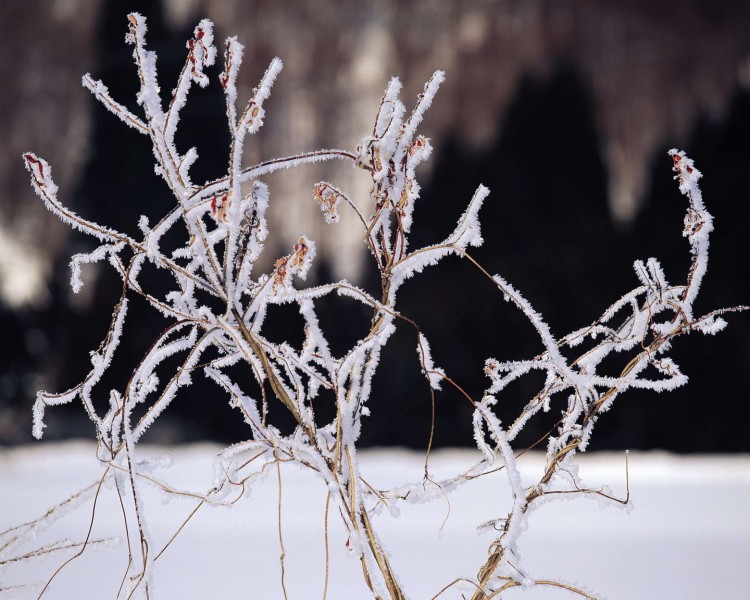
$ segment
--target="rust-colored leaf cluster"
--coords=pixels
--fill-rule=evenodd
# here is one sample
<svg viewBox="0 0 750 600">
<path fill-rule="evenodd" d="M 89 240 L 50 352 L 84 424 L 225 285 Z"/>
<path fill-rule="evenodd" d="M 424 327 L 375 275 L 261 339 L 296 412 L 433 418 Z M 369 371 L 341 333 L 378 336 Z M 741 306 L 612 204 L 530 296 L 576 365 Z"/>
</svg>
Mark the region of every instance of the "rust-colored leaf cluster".
<svg viewBox="0 0 750 600">
<path fill-rule="evenodd" d="M 325 182 L 318 182 L 314 187 L 314 197 L 318 205 L 324 213 L 325 219 L 328 223 L 338 222 L 339 218 L 337 207 L 343 196 L 336 188 Z"/>
<path fill-rule="evenodd" d="M 213 197 L 211 201 L 211 212 L 217 222 L 227 222 L 227 213 L 228 209 L 231 204 L 230 193 L 225 193 Z"/>
<path fill-rule="evenodd" d="M 208 50 L 203 41 L 206 32 L 200 26 L 196 28 L 195 37 L 188 40 L 187 44 L 189 52 L 188 59 L 190 63 L 190 72 L 193 77 L 198 78 L 203 78 L 203 73 L 198 70 L 199 59 L 195 55 L 196 48 L 200 48 L 202 52 L 202 56 L 206 56 L 208 54 Z"/>
<path fill-rule="evenodd" d="M 32 154 L 27 153 L 23 155 L 23 157 L 27 164 L 27 167 L 34 177 L 37 184 L 41 187 L 45 186 L 44 180 L 45 178 L 44 167 L 43 163 Z M 38 174 L 34 172 L 34 168 L 32 168 L 32 165 L 36 167 Z"/>
</svg>

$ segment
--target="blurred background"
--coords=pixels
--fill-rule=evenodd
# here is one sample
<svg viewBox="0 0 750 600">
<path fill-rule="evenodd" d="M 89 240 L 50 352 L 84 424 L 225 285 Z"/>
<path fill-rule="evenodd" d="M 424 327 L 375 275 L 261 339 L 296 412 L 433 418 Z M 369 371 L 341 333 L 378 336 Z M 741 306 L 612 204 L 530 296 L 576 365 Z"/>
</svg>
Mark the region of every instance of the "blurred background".
<svg viewBox="0 0 750 600">
<path fill-rule="evenodd" d="M 325 147 L 353 148 L 369 131 L 389 76 L 400 76 L 408 108 L 436 68 L 448 76 L 420 130 L 432 139 L 434 155 L 419 173 L 423 191 L 415 212 L 412 247 L 438 242 L 451 230 L 480 182 L 493 192 L 481 212 L 485 245 L 474 254 L 490 273 L 501 273 L 535 305 L 558 336 L 592 322 L 614 301 L 637 284 L 632 261 L 658 256 L 670 281 L 683 282 L 689 265 L 688 243 L 681 235 L 685 202 L 672 179 L 668 148 L 684 148 L 704 174 L 703 193 L 715 221 L 710 267 L 696 311 L 750 303 L 750 257 L 746 227 L 750 212 L 750 4 L 743 0 L 686 0 L 676 3 L 575 0 L 415 1 L 383 0 L 295 2 L 252 0 L 12 0 L 0 3 L 0 29 L 4 43 L 0 74 L 4 87 L 0 107 L 0 446 L 31 442 L 31 408 L 37 389 L 60 391 L 79 382 L 90 366 L 89 356 L 104 336 L 121 285 L 107 266 L 87 268 L 84 291 L 74 296 L 68 287 L 70 254 L 94 249 L 93 241 L 59 223 L 33 194 L 20 155 L 29 149 L 51 162 L 62 201 L 78 213 L 121 230 L 135 232 L 139 214 L 160 218 L 171 206 L 170 195 L 154 171 L 149 142 L 98 105 L 79 83 L 84 72 L 104 81 L 114 98 L 135 111 L 138 82 L 129 46 L 124 45 L 128 11 L 148 17 L 148 43 L 158 53 L 163 95 L 167 98 L 185 59 L 185 42 L 201 17 L 214 20 L 217 45 L 233 34 L 246 46 L 239 97 L 246 99 L 274 55 L 286 63 L 266 108 L 266 125 L 247 147 L 247 163 Z M 730 328 L 716 336 L 677 339 L 673 355 L 691 380 L 688 386 L 663 395 L 631 390 L 598 423 L 591 447 L 708 452 L 750 451 L 747 369 L 750 365 L 750 315 L 729 315 Z M 405 284 L 400 299 L 401 312 L 419 322 L 432 345 L 434 360 L 477 399 L 488 384 L 482 373 L 485 358 L 511 359 L 535 355 L 541 348 L 527 322 L 468 263 L 453 259 Z M 272 236 L 264 256 L 269 265 L 304 232 L 319 243 L 317 282 L 341 276 L 373 289 L 375 272 L 352 220 L 326 226 L 311 195 L 314 182 L 328 179 L 365 207 L 368 178 L 348 165 L 332 164 L 270 176 Z M 414 330 L 398 330 L 380 362 L 362 444 L 425 447 L 430 433 L 431 399 L 418 365 Z M 228 443 L 243 439 L 248 433 L 219 390 L 198 376 L 149 432 L 150 441 L 166 443 L 210 439 Z M 200 157 L 190 174 L 196 183 L 222 175 L 226 170 L 228 137 L 217 65 L 207 90 L 192 89 L 176 141 L 181 150 L 196 145 Z M 162 318 L 135 302 L 117 360 L 99 389 L 104 403 L 110 387 L 121 387 L 162 324 Z M 435 443 L 439 446 L 472 445 L 470 404 L 447 389 L 437 395 Z M 336 298 L 319 306 L 334 351 L 343 350 L 370 318 L 360 307 Z M 91 437 L 93 427 L 78 404 L 48 410 L 46 438 Z M 499 413 L 508 422 L 542 384 L 530 376 L 501 395 Z M 270 314 L 267 332 L 270 338 L 301 342 L 301 321 L 294 310 Z M 528 424 L 520 444 L 532 444 L 555 423 L 555 415 Z"/>
</svg>

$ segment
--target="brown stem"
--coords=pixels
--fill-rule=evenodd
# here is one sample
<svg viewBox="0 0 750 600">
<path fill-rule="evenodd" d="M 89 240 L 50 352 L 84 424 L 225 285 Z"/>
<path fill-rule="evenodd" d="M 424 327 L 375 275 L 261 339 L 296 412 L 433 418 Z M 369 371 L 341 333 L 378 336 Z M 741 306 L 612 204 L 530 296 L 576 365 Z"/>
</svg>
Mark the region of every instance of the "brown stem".
<svg viewBox="0 0 750 600">
<path fill-rule="evenodd" d="M 405 597 L 397 582 L 389 562 L 379 545 L 366 510 L 362 510 L 362 519 L 368 539 L 368 543 L 383 576 L 388 590 L 392 600 L 404 600 Z"/>
<path fill-rule="evenodd" d="M 305 423 L 299 411 L 287 393 L 275 372 L 272 368 L 266 352 L 259 340 L 247 327 L 238 311 L 232 307 L 231 311 L 245 340 L 261 362 L 265 374 L 274 393 L 277 397 L 292 414 L 295 419 L 305 432 L 312 447 L 317 447 L 317 438 L 314 430 L 309 424 Z"/>
</svg>

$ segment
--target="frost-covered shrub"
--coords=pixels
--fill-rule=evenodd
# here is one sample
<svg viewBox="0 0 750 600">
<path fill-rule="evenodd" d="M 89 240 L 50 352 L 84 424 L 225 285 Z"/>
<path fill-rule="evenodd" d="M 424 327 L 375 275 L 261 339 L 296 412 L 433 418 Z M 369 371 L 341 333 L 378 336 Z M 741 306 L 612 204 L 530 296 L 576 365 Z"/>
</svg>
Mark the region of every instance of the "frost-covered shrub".
<svg viewBox="0 0 750 600">
<path fill-rule="evenodd" d="M 285 462 L 294 462 L 318 476 L 349 535 L 348 545 L 361 560 L 365 579 L 375 598 L 405 598 L 405 592 L 370 518 L 376 506 L 432 501 L 487 473 L 505 469 L 512 492 L 511 511 L 479 526 L 495 533 L 486 564 L 477 565 L 478 574 L 447 585 L 461 584 L 475 600 L 495 596 L 515 586 L 551 585 L 589 596 L 567 584 L 528 578 L 514 556 L 529 508 L 564 494 L 592 495 L 626 504 L 603 490 L 586 488 L 576 474 L 575 454 L 585 450 L 597 421 L 623 391 L 633 388 L 667 391 L 687 381 L 668 353 L 674 338 L 692 332 L 714 334 L 726 326 L 721 310 L 696 317 L 692 307 L 707 268 L 712 218 L 704 206 L 698 184 L 700 173 L 682 152 L 670 150 L 677 181 L 688 202 L 683 233 L 690 245 L 693 262 L 684 284 L 669 285 L 656 258 L 634 263 L 639 285 L 608 308 L 596 322 L 556 338 L 539 313 L 501 275 L 491 275 L 473 260 L 468 248 L 483 244 L 478 213 L 490 190 L 480 185 L 450 236 L 434 245 L 413 249 L 408 241 L 419 190 L 414 169 L 431 154 L 430 141 L 417 130 L 444 77 L 440 70 L 429 80 L 410 115 L 399 97 L 401 82 L 392 78 L 383 96 L 371 132 L 353 151 L 323 150 L 246 166 L 242 158 L 247 136 L 258 132 L 263 123 L 266 102 L 283 64 L 275 58 L 243 108 L 238 107 L 237 79 L 244 48 L 234 37 L 224 43 L 224 68 L 217 78 L 224 91 L 231 143 L 226 177 L 194 184 L 189 171 L 198 157 L 194 147 L 181 155 L 173 140 L 192 84 L 205 87 L 217 55 L 211 21 L 201 20 L 187 44 L 187 58 L 167 108 L 161 102 L 155 53 L 146 50 L 146 22 L 140 14 L 130 14 L 128 35 L 141 83 L 137 100 L 144 116 L 135 115 L 110 96 L 105 85 L 86 74 L 82 82 L 110 112 L 152 141 L 156 170 L 174 195 L 175 207 L 155 225 L 142 216 L 137 239 L 71 212 L 59 201 L 50 166 L 34 153 L 23 154 L 33 187 L 51 211 L 72 226 L 102 242 L 94 252 L 73 256 L 71 285 L 76 292 L 82 288 L 81 265 L 107 260 L 123 280 L 122 295 L 100 348 L 91 354 L 92 368 L 79 385 L 62 393 L 39 392 L 34 408 L 34 436 L 42 438 L 46 408 L 79 399 L 96 427 L 98 460 L 106 467 L 102 479 L 71 499 L 70 503 L 93 497 L 104 484 L 113 485 L 123 501 L 129 503 L 136 519 L 124 525 L 128 539 L 136 540 L 119 595 L 153 595 L 151 577 L 158 554 L 143 518 L 143 484 L 158 484 L 166 494 L 181 494 L 153 475 L 154 465 L 138 458 L 138 442 L 180 391 L 201 373 L 217 384 L 216 401 L 228 401 L 247 424 L 247 440 L 224 449 L 217 458 L 216 480 L 210 491 L 190 492 L 203 505 L 229 505 L 262 474 Z M 357 446 L 364 417 L 386 400 L 369 397 L 382 350 L 398 326 L 412 329 L 422 372 L 431 391 L 453 385 L 474 407 L 473 428 L 481 459 L 468 470 L 440 480 L 432 477 L 427 460 L 423 479 L 388 490 L 372 490 L 360 475 Z M 486 360 L 485 371 L 491 383 L 482 398 L 472 398 L 433 361 L 428 341 L 415 321 L 400 314 L 396 303 L 403 282 L 454 254 L 482 272 L 505 300 L 515 305 L 532 324 L 544 348 L 541 354 L 521 361 Z M 255 267 L 269 235 L 266 213 L 272 198 L 261 177 L 276 170 L 332 159 L 349 161 L 372 181 L 366 213 L 333 183 L 319 182 L 306 196 L 318 204 L 327 223 L 338 223 L 340 210 L 354 211 L 381 282 L 379 298 L 344 280 L 305 287 L 304 282 L 315 256 L 315 242 L 304 236 L 264 274 Z M 141 296 L 168 321 L 144 356 L 138 358 L 126 387 L 103 392 L 98 385 L 117 350 L 132 295 Z M 316 304 L 333 294 L 364 305 L 372 311 L 371 329 L 345 352 L 335 356 L 316 315 Z M 523 485 L 512 443 L 523 426 L 540 411 L 561 410 L 560 418 L 547 443 L 547 466 L 535 485 Z M 523 406 L 514 422 L 504 426 L 493 411 L 499 395 L 510 382 L 534 370 L 547 375 L 543 388 Z M 304 344 L 274 343 L 264 336 L 264 319 L 270 306 L 294 304 L 304 320 Z M 62 509 L 57 506 L 41 518 L 0 535 L 0 560 L 12 563 L 14 548 L 50 523 Z M 139 277 L 145 264 L 156 266 L 173 288 L 159 295 L 142 285 Z M 291 433 L 283 433 L 268 415 L 270 404 L 289 412 L 297 425 Z M 179 355 L 182 364 L 169 379 L 156 376 L 160 365 Z M 622 353 L 624 368 L 612 374 L 603 370 L 604 358 Z M 334 420 L 322 425 L 316 420 L 315 406 L 333 405 Z M 161 249 L 166 234 L 182 236 L 182 244 L 172 252 Z M 251 376 L 258 385 L 254 396 L 240 384 Z M 93 399 L 102 395 L 109 400 L 106 412 Z"/>
</svg>

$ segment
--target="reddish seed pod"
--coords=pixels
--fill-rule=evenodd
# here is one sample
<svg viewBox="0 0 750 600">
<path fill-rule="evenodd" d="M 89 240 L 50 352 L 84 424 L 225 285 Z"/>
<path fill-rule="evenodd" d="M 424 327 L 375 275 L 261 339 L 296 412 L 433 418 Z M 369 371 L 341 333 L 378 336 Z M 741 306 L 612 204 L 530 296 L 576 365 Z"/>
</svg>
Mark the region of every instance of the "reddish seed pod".
<svg viewBox="0 0 750 600">
<path fill-rule="evenodd" d="M 37 165 L 39 172 L 40 177 L 44 178 L 44 168 L 42 163 L 31 154 L 24 154 L 23 157 L 28 163 Z"/>
</svg>

